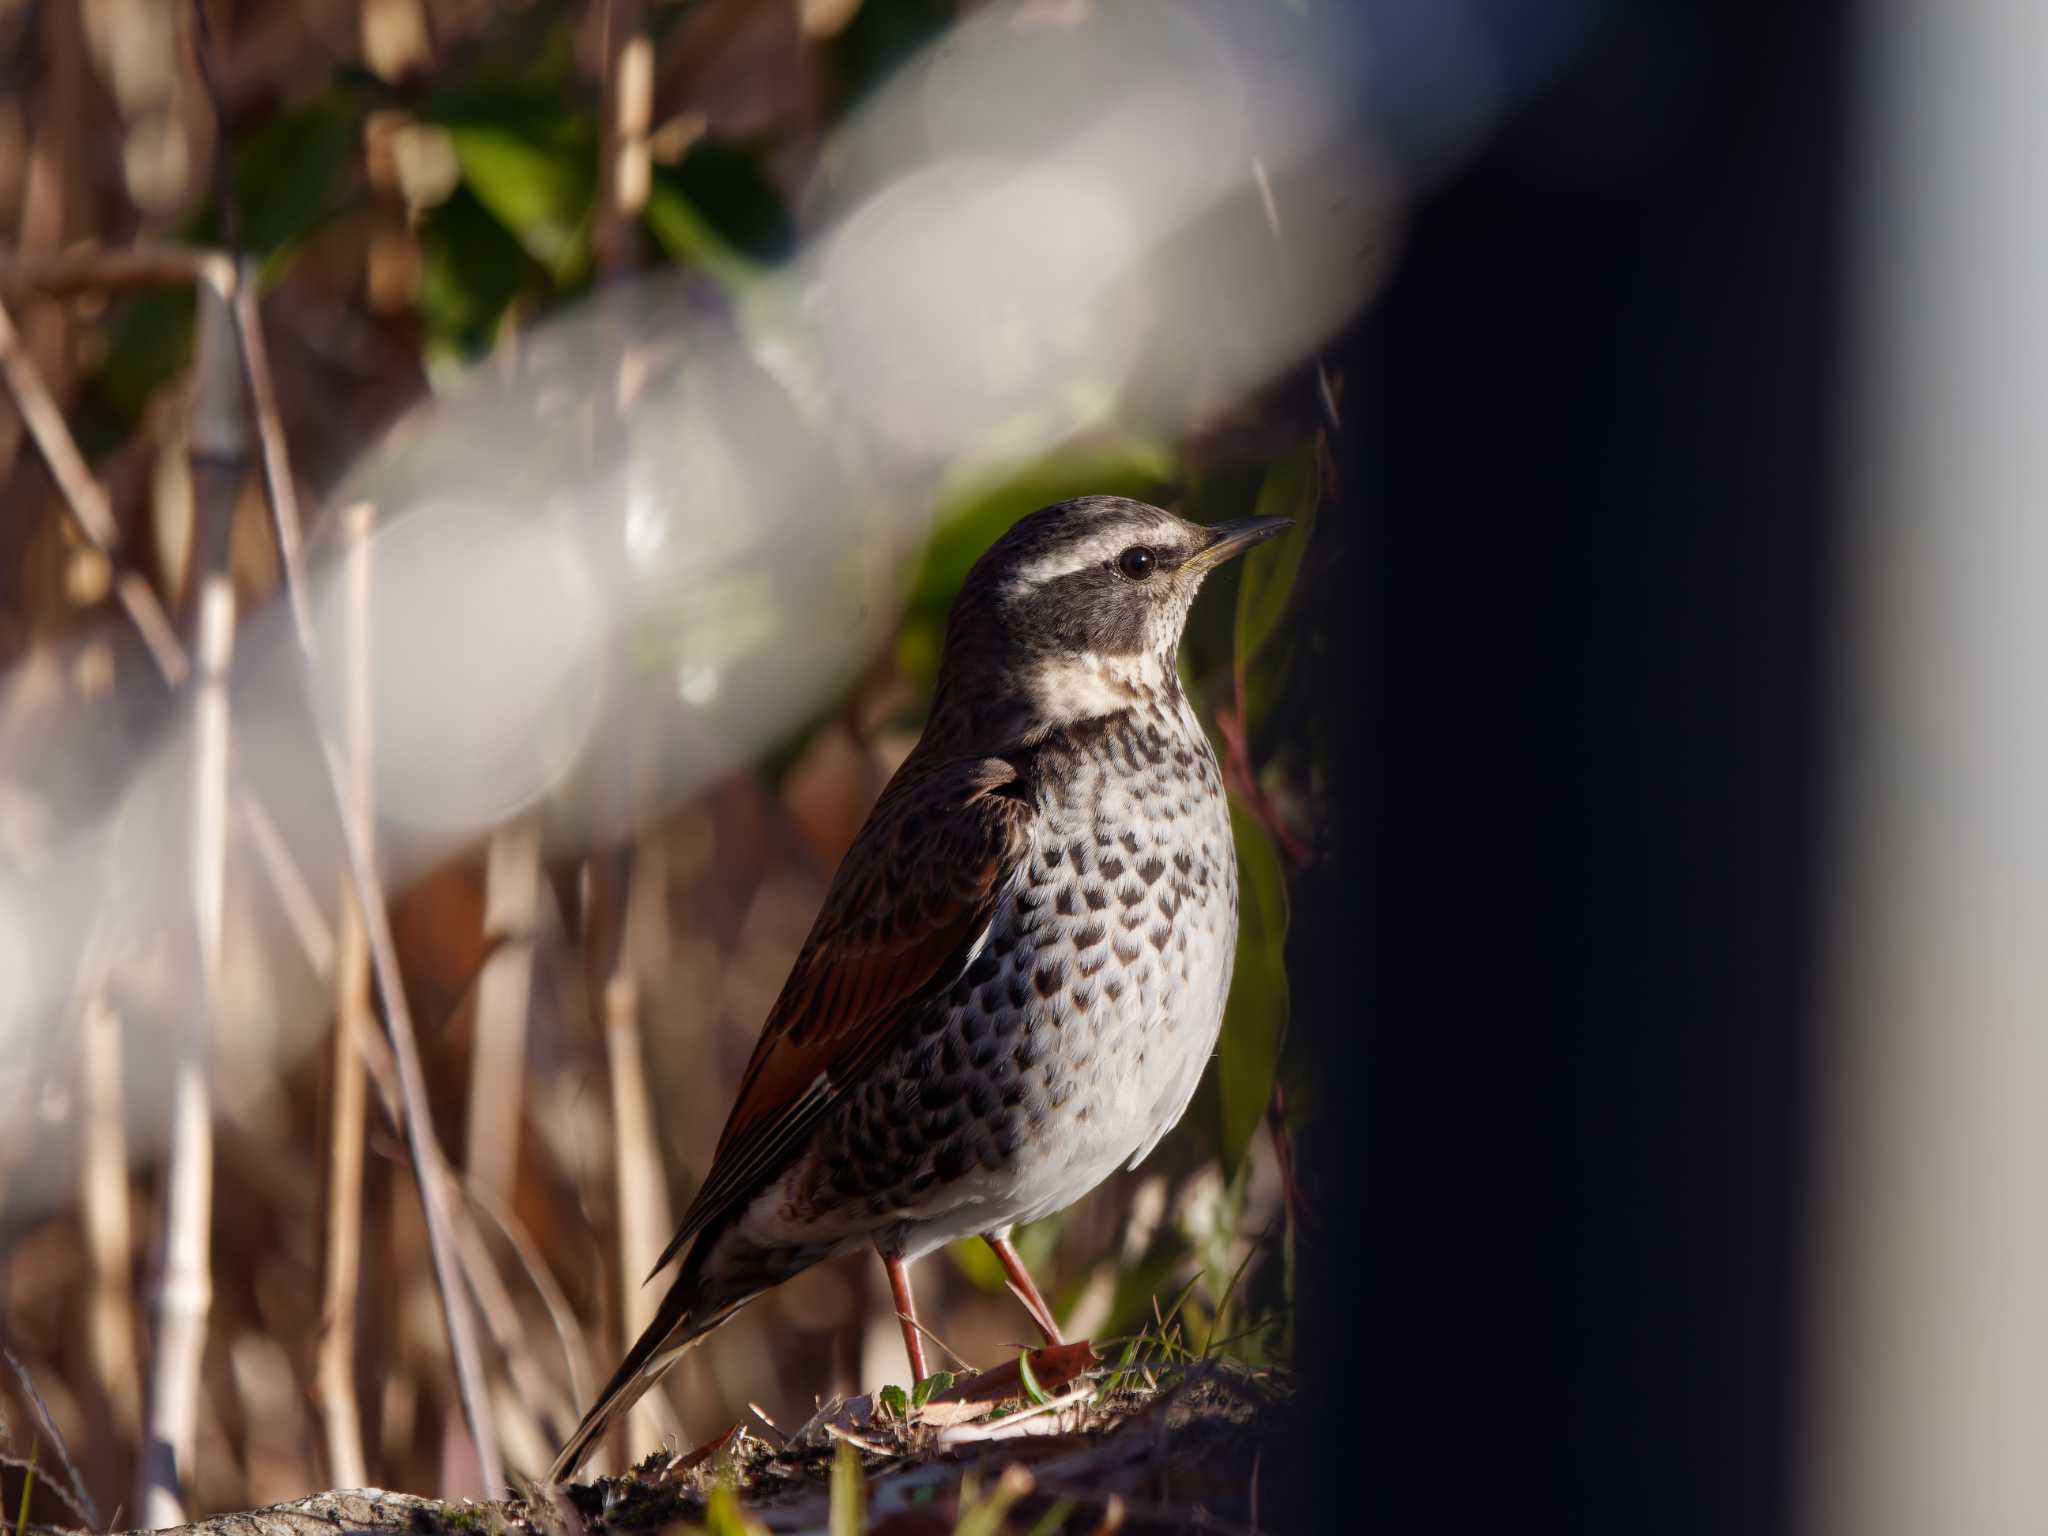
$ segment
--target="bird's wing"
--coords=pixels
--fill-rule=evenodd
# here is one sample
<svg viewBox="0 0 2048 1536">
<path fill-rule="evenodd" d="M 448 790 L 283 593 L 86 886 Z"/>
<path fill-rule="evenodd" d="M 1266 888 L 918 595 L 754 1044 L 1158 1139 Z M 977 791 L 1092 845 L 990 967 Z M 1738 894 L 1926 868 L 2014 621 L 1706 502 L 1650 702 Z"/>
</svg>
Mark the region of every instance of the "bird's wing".
<svg viewBox="0 0 2048 1536">
<path fill-rule="evenodd" d="M 699 1232 L 731 1211 L 784 1169 L 827 1110 L 883 1054 L 919 1001 L 953 983 L 982 940 L 1005 884 L 1025 856 L 1029 810 L 1012 764 L 1000 759 L 957 760 L 927 766 L 913 758 L 888 786 L 837 873 L 826 902 L 755 1047 L 708 1173 L 654 1272 L 668 1265 Z"/>
</svg>

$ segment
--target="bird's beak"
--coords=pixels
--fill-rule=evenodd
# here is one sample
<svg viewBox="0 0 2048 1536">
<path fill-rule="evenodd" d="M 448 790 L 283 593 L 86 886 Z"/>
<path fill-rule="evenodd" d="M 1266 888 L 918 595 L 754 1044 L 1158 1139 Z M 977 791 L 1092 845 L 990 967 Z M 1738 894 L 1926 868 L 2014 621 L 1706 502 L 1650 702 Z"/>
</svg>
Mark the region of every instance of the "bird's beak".
<svg viewBox="0 0 2048 1536">
<path fill-rule="evenodd" d="M 1254 546 L 1291 528 L 1295 520 L 1283 517 L 1256 517 L 1209 526 L 1210 542 L 1184 563 L 1182 571 L 1206 572 Z"/>
</svg>

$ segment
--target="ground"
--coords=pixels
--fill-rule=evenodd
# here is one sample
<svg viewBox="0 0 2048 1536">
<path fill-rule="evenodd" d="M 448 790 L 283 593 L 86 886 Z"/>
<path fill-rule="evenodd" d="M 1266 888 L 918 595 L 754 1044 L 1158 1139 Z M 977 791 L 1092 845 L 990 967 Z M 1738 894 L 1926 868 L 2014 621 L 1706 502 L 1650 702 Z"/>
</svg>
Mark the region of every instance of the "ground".
<svg viewBox="0 0 2048 1536">
<path fill-rule="evenodd" d="M 690 1454 L 656 1453 L 627 1475 L 491 1504 L 453 1504 L 378 1490 L 342 1491 L 195 1524 L 183 1536 L 444 1536 L 473 1531 L 495 1536 L 615 1536 L 819 1532 L 921 1536 L 925 1533 L 1251 1531 L 1261 1529 L 1261 1482 L 1270 1530 L 1292 1426 L 1292 1393 L 1280 1377 L 1217 1361 L 1116 1370 L 1074 1346 L 1032 1352 L 1029 1381 L 1015 1364 L 944 1385 L 916 1408 L 899 1394 L 832 1402 L 778 1445 L 766 1428 L 739 1428 Z"/>
</svg>

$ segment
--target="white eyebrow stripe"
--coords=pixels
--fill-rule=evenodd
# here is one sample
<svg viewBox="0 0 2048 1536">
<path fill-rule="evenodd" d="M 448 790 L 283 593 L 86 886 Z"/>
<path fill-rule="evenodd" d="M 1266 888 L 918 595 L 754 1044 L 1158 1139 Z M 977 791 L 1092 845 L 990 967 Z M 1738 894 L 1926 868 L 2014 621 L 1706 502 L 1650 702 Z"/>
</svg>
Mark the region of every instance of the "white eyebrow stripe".
<svg viewBox="0 0 2048 1536">
<path fill-rule="evenodd" d="M 1022 596 L 1060 576 L 1108 563 L 1134 542 L 1142 542 L 1144 535 L 1139 531 L 1126 526 L 1103 530 L 1078 543 L 1068 545 L 1020 568 L 1009 585 L 1011 595 Z"/>
</svg>

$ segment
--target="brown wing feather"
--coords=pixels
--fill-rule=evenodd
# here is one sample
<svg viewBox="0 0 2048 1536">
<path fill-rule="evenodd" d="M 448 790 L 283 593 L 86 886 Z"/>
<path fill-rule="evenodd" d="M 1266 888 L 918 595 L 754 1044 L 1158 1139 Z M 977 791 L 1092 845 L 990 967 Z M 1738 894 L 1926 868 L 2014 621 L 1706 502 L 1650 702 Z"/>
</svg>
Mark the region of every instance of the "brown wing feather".
<svg viewBox="0 0 2048 1536">
<path fill-rule="evenodd" d="M 1001 759 L 922 763 L 914 754 L 890 783 L 836 874 L 826 902 L 757 1043 L 704 1182 L 654 1271 L 658 1273 L 703 1229 L 729 1212 L 781 1172 L 826 1111 L 886 1049 L 915 1004 L 936 986 L 945 985 L 985 928 L 1006 880 L 1023 855 L 1027 806 L 1010 794 L 1018 772 Z"/>
</svg>

